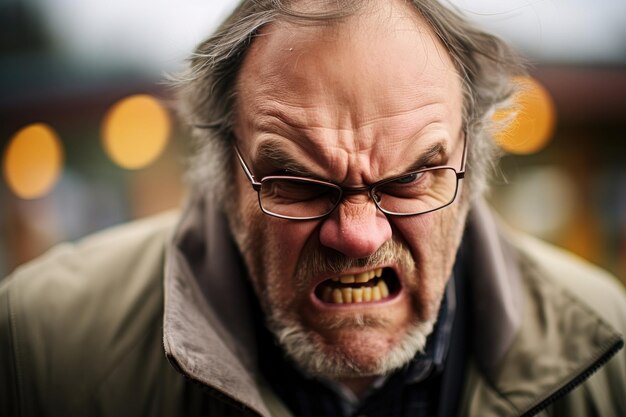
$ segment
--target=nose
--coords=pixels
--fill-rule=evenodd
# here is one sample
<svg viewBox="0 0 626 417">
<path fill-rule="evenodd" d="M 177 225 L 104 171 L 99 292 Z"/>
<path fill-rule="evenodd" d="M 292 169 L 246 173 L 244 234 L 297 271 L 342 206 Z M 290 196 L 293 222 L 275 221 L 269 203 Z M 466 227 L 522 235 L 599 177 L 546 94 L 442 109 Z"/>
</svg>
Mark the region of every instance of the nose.
<svg viewBox="0 0 626 417">
<path fill-rule="evenodd" d="M 372 254 L 391 238 L 392 234 L 391 226 L 386 216 L 378 210 L 371 200 L 364 196 L 345 199 L 332 214 L 323 221 L 320 231 L 320 243 L 349 257 L 356 258 L 362 258 Z"/>
</svg>

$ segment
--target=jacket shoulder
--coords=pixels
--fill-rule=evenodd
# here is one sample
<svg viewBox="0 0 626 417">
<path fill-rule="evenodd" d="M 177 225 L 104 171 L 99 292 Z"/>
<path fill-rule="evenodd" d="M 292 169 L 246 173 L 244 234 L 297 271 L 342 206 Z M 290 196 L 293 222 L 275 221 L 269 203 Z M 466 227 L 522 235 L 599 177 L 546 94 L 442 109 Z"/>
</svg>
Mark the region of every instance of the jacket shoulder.
<svg viewBox="0 0 626 417">
<path fill-rule="evenodd" d="M 516 235 L 513 241 L 521 257 L 521 263 L 535 270 L 543 283 L 538 285 L 551 288 L 552 295 L 555 291 L 561 294 L 562 303 L 558 304 L 554 312 L 545 309 L 542 314 L 559 314 L 564 317 L 562 323 L 574 321 L 584 330 L 585 335 L 568 334 L 569 344 L 568 353 L 583 349 L 576 341 L 581 337 L 586 337 L 593 341 L 600 341 L 605 328 L 621 335 L 621 346 L 626 332 L 626 296 L 623 286 L 616 277 L 565 250 L 556 247 L 528 236 Z M 589 415 L 616 416 L 626 415 L 626 398 L 623 394 L 626 387 L 626 351 L 622 348 L 614 355 L 604 359 L 595 358 L 600 361 L 609 360 L 606 364 L 600 362 L 601 367 L 587 370 L 592 375 L 584 383 L 549 407 L 548 415 L 559 416 L 580 417 Z M 583 307 L 582 314 L 572 312 L 582 310 L 573 308 L 574 303 Z"/>
<path fill-rule="evenodd" d="M 171 214 L 132 222 L 111 228 L 86 237 L 74 243 L 64 243 L 56 246 L 40 257 L 18 268 L 2 282 L 2 292 L 11 299 L 15 308 L 23 306 L 12 313 L 41 318 L 41 313 L 45 313 L 47 318 L 51 320 L 62 317 L 64 312 L 76 307 L 88 307 L 88 301 L 96 301 L 102 308 L 106 302 L 113 302 L 112 296 L 145 289 L 156 275 L 160 275 L 163 263 L 165 245 L 173 225 Z M 123 298 L 114 301 L 118 305 L 123 303 Z M 111 297 L 101 297 L 109 293 Z"/>
<path fill-rule="evenodd" d="M 19 268 L 0 284 L 0 346 L 3 353 L 0 365 L 2 384 L 10 391 L 0 392 L 13 407 L 37 413 L 37 406 L 69 412 L 82 409 L 84 401 L 104 386 L 105 381 L 121 371 L 123 359 L 140 351 L 146 360 L 145 367 L 149 368 L 151 355 L 157 358 L 162 310 L 162 280 L 165 246 L 175 223 L 176 215 L 166 214 L 116 227 L 92 235 L 72 244 L 61 244 L 39 258 Z"/>
<path fill-rule="evenodd" d="M 623 285 L 618 279 L 607 272 L 570 252 L 529 236 L 520 234 L 515 234 L 513 241 L 518 250 L 523 254 L 525 258 L 541 269 L 542 275 L 569 293 L 598 314 L 622 334 L 626 334 L 626 293 Z"/>
</svg>

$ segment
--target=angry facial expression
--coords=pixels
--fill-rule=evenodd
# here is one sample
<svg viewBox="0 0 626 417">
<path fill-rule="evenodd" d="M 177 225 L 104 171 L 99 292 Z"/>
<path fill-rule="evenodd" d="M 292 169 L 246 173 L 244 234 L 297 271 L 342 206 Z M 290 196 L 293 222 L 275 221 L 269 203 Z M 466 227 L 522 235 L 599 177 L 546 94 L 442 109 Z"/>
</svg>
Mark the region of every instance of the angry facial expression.
<svg viewBox="0 0 626 417">
<path fill-rule="evenodd" d="M 278 21 L 264 27 L 256 37 L 246 55 L 237 82 L 237 114 L 235 128 L 238 148 L 257 180 L 270 175 L 296 175 L 328 181 L 346 187 L 359 187 L 412 170 L 418 160 L 425 167 L 448 165 L 460 168 L 463 153 L 461 80 L 445 48 L 422 18 L 405 6 L 394 4 L 328 24 L 304 26 Z M 365 378 L 391 371 L 407 362 L 424 346 L 426 336 L 431 332 L 462 234 L 467 207 L 459 199 L 449 207 L 426 214 L 409 217 L 385 216 L 366 193 L 349 194 L 329 216 L 319 220 L 295 221 L 263 215 L 256 195 L 242 169 L 235 168 L 236 198 L 228 218 L 270 326 L 287 352 L 305 372 L 341 381 Z"/>
</svg>

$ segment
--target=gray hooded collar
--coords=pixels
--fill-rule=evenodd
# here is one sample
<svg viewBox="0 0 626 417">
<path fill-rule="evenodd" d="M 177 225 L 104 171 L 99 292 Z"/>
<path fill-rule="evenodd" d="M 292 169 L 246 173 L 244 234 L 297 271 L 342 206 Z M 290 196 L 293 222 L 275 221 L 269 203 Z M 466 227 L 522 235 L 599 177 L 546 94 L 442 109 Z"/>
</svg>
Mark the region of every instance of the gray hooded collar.
<svg viewBox="0 0 626 417">
<path fill-rule="evenodd" d="M 488 372 L 494 370 L 510 346 L 521 325 L 523 302 L 519 261 L 507 240 L 501 234 L 501 230 L 487 205 L 482 200 L 475 203 L 469 215 L 466 233 L 467 253 L 465 259 L 468 263 L 471 310 L 474 323 L 473 335 L 474 347 L 474 355 L 480 368 Z"/>
<path fill-rule="evenodd" d="M 201 197 L 190 201 L 180 220 L 167 252 L 165 276 L 164 345 L 168 359 L 185 375 L 254 410 L 263 417 L 270 415 L 257 385 L 256 352 L 251 316 L 251 303 L 242 262 L 224 216 Z M 512 254 L 501 238 L 493 218 L 484 202 L 477 202 L 470 212 L 467 231 L 467 256 L 471 277 L 471 300 L 474 322 L 473 337 L 477 344 L 474 348 L 478 366 L 486 370 L 492 369 L 509 347 L 521 321 L 521 301 L 519 277 Z"/>
</svg>

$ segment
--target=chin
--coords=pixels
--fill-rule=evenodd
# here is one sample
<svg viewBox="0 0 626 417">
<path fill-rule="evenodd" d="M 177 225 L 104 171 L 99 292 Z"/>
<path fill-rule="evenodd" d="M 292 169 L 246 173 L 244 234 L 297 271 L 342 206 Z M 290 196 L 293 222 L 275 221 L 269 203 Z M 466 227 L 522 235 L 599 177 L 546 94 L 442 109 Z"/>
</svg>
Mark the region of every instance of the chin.
<svg viewBox="0 0 626 417">
<path fill-rule="evenodd" d="M 323 335 L 297 324 L 281 324 L 281 320 L 271 319 L 269 323 L 270 330 L 274 333 L 280 345 L 293 362 L 306 374 L 310 376 L 331 379 L 356 378 L 388 374 L 405 365 L 419 352 L 424 350 L 427 337 L 432 331 L 435 320 L 411 324 L 401 337 L 389 334 L 389 331 L 376 326 L 368 325 L 367 319 L 357 319 L 349 325 L 342 325 L 335 329 L 331 329 Z"/>
</svg>

